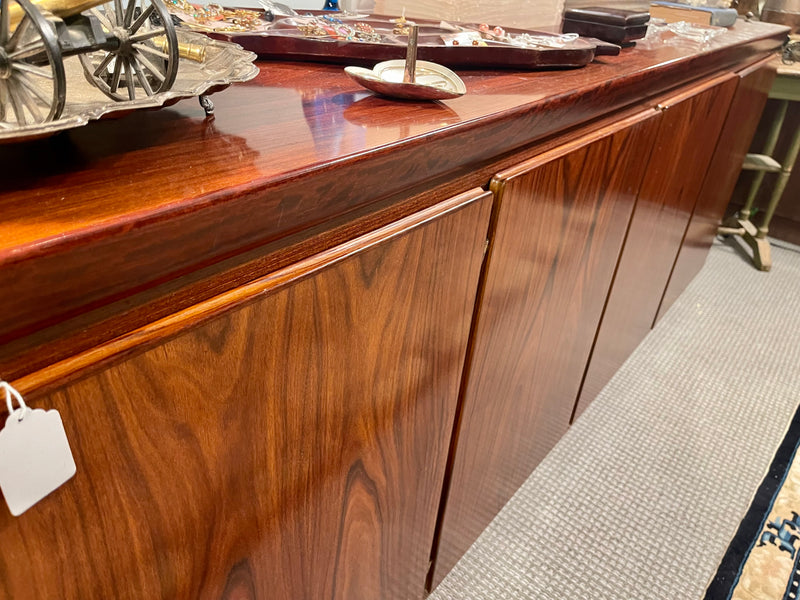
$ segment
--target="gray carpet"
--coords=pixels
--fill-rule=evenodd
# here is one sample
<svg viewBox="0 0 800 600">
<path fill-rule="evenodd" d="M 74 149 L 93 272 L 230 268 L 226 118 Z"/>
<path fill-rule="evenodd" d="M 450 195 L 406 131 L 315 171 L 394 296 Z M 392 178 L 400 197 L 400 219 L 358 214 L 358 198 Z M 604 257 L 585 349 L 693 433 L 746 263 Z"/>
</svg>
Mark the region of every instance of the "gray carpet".
<svg viewBox="0 0 800 600">
<path fill-rule="evenodd" d="M 800 250 L 778 242 L 773 249 L 774 270 L 765 274 L 754 269 L 733 244 L 715 243 L 703 270 L 588 409 L 520 489 L 431 596 L 429 600 L 576 599 L 652 599 L 677 600 L 701 598 L 779 444 L 800 399 Z"/>
</svg>

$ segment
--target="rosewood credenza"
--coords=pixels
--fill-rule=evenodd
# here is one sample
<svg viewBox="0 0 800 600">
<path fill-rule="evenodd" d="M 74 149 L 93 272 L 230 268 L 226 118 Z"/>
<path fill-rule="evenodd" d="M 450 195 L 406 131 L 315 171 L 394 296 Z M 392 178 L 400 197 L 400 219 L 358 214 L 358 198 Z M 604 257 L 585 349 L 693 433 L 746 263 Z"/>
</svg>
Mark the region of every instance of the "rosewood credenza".
<svg viewBox="0 0 800 600">
<path fill-rule="evenodd" d="M 13 384 L 33 407 L 60 410 L 77 464 L 75 477 L 18 518 L 0 506 L 0 599 L 125 599 L 416 600 L 436 585 L 588 404 L 700 268 L 735 181 L 774 75 L 768 63 L 787 31 L 780 26 L 742 22 L 704 45 L 683 41 L 637 47 L 573 71 L 459 71 L 469 93 L 441 104 L 392 101 L 362 90 L 335 65 L 261 61 L 259 77 L 215 95 L 216 117 L 207 120 L 196 100 L 91 124 L 51 138 L 0 147 L 0 376 Z"/>
</svg>

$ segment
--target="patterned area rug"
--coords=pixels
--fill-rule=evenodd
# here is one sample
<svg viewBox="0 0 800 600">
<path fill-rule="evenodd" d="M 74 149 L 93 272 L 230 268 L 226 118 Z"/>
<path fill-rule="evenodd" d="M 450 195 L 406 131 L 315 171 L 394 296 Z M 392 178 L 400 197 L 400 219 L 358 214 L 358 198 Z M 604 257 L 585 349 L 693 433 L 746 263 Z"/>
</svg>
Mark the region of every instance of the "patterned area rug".
<svg viewBox="0 0 800 600">
<path fill-rule="evenodd" d="M 727 551 L 714 578 L 706 591 L 706 600 L 797 600 L 800 583 L 800 478 L 800 454 L 797 449 L 800 442 L 800 410 L 797 411 L 766 475 L 755 495 L 753 501 Z"/>
</svg>

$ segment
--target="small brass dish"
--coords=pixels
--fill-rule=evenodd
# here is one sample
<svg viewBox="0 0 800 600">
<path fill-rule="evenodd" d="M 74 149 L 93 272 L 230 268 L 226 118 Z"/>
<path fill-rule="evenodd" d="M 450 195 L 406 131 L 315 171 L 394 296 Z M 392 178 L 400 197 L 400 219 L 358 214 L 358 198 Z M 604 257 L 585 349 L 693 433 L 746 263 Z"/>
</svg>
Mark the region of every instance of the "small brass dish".
<svg viewBox="0 0 800 600">
<path fill-rule="evenodd" d="M 396 98 L 422 100 L 438 100 L 456 98 L 466 94 L 466 87 L 463 81 L 452 71 L 438 64 L 425 61 L 416 61 L 414 82 L 404 82 L 406 60 L 391 60 L 377 64 L 372 70 L 360 67 L 349 66 L 345 68 L 345 72 L 353 79 L 364 87 L 382 95 Z"/>
</svg>

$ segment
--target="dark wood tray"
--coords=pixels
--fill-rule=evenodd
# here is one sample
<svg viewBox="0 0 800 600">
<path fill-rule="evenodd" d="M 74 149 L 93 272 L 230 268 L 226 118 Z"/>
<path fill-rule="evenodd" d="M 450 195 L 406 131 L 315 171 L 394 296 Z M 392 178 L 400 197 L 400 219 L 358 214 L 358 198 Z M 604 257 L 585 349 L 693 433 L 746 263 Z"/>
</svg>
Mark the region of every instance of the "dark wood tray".
<svg viewBox="0 0 800 600">
<path fill-rule="evenodd" d="M 343 17 L 340 12 L 308 11 L 303 15 L 328 15 L 342 19 L 347 23 L 365 22 L 381 35 L 381 42 L 350 41 L 341 39 L 304 37 L 295 24 L 296 17 L 279 17 L 259 31 L 233 32 L 206 32 L 214 38 L 234 42 L 264 58 L 329 62 L 343 64 L 374 64 L 381 61 L 404 58 L 406 50 L 406 36 L 392 34 L 395 17 L 376 15 L 356 17 Z M 453 34 L 451 30 L 441 27 L 439 22 L 422 19 L 413 19 L 419 26 L 418 59 L 433 62 L 450 67 L 471 68 L 497 68 L 528 69 L 581 67 L 591 62 L 596 54 L 604 53 L 595 42 L 578 38 L 559 48 L 543 47 L 518 47 L 485 39 L 487 46 L 446 46 L 441 35 Z M 556 38 L 557 34 L 511 28 L 504 28 L 511 35 L 526 34 Z M 478 31 L 478 24 L 451 23 L 467 31 Z"/>
</svg>

